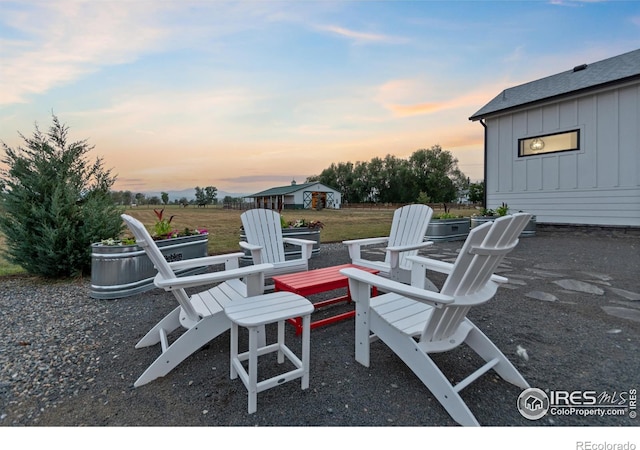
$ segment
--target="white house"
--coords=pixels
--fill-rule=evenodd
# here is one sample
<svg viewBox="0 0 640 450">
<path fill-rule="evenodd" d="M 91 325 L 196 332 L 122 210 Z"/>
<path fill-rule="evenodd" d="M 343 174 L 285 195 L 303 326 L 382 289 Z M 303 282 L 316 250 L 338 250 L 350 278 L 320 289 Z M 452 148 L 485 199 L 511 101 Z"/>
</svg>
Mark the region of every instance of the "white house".
<svg viewBox="0 0 640 450">
<path fill-rule="evenodd" d="M 341 193 L 334 189 L 321 183 L 317 182 L 298 184 L 293 180 L 290 185 L 284 186 L 276 187 L 247 196 L 254 199 L 254 207 L 279 210 L 288 209 L 321 209 L 326 208 L 335 209 L 339 209 L 341 205 Z"/>
<path fill-rule="evenodd" d="M 524 210 L 535 214 L 539 223 L 600 225 L 611 226 L 640 226 L 640 49 L 614 57 L 576 67 L 567 71 L 505 90 L 474 114 L 469 120 L 481 122 L 485 130 L 485 203 L 488 208 L 495 208 L 505 201 L 513 211 Z"/>
</svg>

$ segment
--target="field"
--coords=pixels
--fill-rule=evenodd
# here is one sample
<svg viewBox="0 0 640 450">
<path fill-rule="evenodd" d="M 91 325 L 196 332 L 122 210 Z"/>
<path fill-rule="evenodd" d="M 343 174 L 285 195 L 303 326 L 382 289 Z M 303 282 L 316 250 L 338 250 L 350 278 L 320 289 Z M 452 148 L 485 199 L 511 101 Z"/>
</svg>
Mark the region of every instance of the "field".
<svg viewBox="0 0 640 450">
<path fill-rule="evenodd" d="M 383 209 L 377 210 L 330 210 L 326 209 L 321 211 L 309 210 L 284 210 L 281 215 L 289 222 L 297 219 L 316 220 L 321 221 L 325 226 L 321 234 L 322 243 L 333 242 L 362 237 L 385 236 L 389 231 L 394 210 Z M 240 251 L 239 240 L 241 221 L 240 216 L 243 211 L 212 207 L 200 208 L 169 206 L 164 211 L 164 217 L 174 216 L 172 223 L 178 229 L 186 227 L 206 228 L 210 232 L 209 243 L 209 254 L 217 254 Z M 128 209 L 127 213 L 143 222 L 150 228 L 156 219 L 153 208 L 140 207 Z"/>
<path fill-rule="evenodd" d="M 338 242 L 349 239 L 383 236 L 387 235 L 390 229 L 394 208 L 377 208 L 373 209 L 357 208 L 358 209 L 324 210 L 319 211 L 311 210 L 286 210 L 281 213 L 287 221 L 292 221 L 297 219 L 320 220 L 325 226 L 321 234 L 321 243 Z M 198 208 L 192 207 L 183 208 L 176 205 L 170 205 L 165 208 L 164 214 L 165 218 L 173 216 L 172 224 L 178 229 L 188 227 L 206 228 L 210 232 L 208 250 L 209 254 L 219 254 L 240 251 L 239 240 L 241 222 L 240 217 L 242 211 L 215 207 Z M 126 213 L 140 220 L 150 229 L 157 218 L 151 205 L 127 209 Z M 0 276 L 23 272 L 20 267 L 9 264 L 0 258 Z M 450 211 L 469 216 L 474 210 Z M 0 249 L 5 245 L 0 236 Z"/>
</svg>

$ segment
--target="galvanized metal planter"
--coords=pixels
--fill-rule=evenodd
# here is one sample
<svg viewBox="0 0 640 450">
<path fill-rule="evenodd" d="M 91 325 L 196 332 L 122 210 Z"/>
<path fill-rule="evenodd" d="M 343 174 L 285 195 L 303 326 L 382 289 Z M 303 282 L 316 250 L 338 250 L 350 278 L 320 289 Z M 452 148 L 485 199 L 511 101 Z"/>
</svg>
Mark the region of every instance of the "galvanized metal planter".
<svg viewBox="0 0 640 450">
<path fill-rule="evenodd" d="M 468 236 L 470 229 L 470 222 L 469 218 L 454 218 L 450 219 L 432 219 L 429 223 L 426 234 L 426 240 L 435 241 L 447 241 L 464 240 Z"/>
<path fill-rule="evenodd" d="M 312 257 L 320 253 L 320 245 L 321 239 L 320 235 L 321 229 L 311 229 L 304 227 L 298 228 L 283 228 L 282 230 L 283 238 L 292 238 L 312 240 L 315 242 L 312 248 Z M 301 252 L 300 247 L 287 244 L 285 244 L 285 257 L 288 258 L 301 257 Z M 251 260 L 251 254 L 248 250 L 244 250 L 245 256 L 241 258 L 244 260 Z M 239 237 L 241 241 L 247 242 L 246 235 L 242 229 Z"/>
<path fill-rule="evenodd" d="M 114 299 L 134 295 L 154 288 L 153 280 L 157 272 L 143 249 L 136 245 L 103 245 L 99 243 L 91 244 L 92 259 L 90 297 L 98 299 Z M 208 234 L 203 234 L 156 241 L 158 247 L 169 262 L 184 260 L 207 256 Z M 197 268 L 175 272 L 180 275 L 190 275 L 202 272 L 204 268 Z"/>
<path fill-rule="evenodd" d="M 536 224 L 537 226 L 536 216 L 532 216 L 528 224 L 523 230 L 520 235 L 520 237 L 530 237 L 535 235 L 536 231 Z M 481 216 L 477 217 L 471 217 L 471 229 L 472 229 L 484 223 L 492 221 L 498 217 L 486 217 Z"/>
</svg>

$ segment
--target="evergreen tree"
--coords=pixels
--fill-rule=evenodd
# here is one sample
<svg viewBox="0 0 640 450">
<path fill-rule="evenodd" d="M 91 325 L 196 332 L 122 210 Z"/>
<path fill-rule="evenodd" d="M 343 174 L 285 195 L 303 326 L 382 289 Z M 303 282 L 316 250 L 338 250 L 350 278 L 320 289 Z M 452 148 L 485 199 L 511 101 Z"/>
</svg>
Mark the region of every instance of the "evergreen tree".
<svg viewBox="0 0 640 450">
<path fill-rule="evenodd" d="M 89 272 L 91 264 L 90 243 L 119 235 L 124 227 L 120 218 L 121 208 L 115 207 L 110 191 L 115 179 L 108 170 L 104 170 L 102 159 L 98 158 L 91 164 L 86 159 L 87 153 L 93 149 L 86 140 L 68 143 L 68 129 L 53 114 L 53 122 L 47 134 L 42 133 L 36 125 L 34 135 L 29 138 L 21 134 L 25 147 L 11 148 L 2 142 L 5 155 L 2 161 L 9 168 L 0 172 L 1 194 L 0 230 L 6 238 L 7 250 L 5 256 L 9 261 L 22 267 L 29 273 L 49 277 L 71 276 Z"/>
</svg>

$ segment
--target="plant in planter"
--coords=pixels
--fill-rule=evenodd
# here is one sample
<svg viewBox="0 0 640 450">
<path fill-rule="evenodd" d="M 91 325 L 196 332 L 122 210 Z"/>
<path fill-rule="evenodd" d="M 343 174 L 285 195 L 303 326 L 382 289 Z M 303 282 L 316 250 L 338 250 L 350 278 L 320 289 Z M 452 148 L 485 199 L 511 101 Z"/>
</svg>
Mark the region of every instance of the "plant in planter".
<svg viewBox="0 0 640 450">
<path fill-rule="evenodd" d="M 168 219 L 163 218 L 164 208 L 160 210 L 153 209 L 155 214 L 156 214 L 157 220 L 153 227 L 154 231 L 152 236 L 154 240 L 171 239 L 187 236 L 199 235 L 208 233 L 207 229 L 189 228 L 187 227 L 181 230 L 175 229 L 172 228 L 171 223 L 175 216 L 172 216 Z"/>
<path fill-rule="evenodd" d="M 306 219 L 298 219 L 291 221 L 287 222 L 285 218 L 281 215 L 281 225 L 282 229 L 297 228 L 307 228 L 313 230 L 320 230 L 324 228 L 324 224 L 320 221 L 306 221 Z"/>
<path fill-rule="evenodd" d="M 154 288 L 153 279 L 156 274 L 156 270 L 143 249 L 137 246 L 133 238 L 126 236 L 119 238 L 110 238 L 91 245 L 91 285 L 90 296 L 94 298 L 105 299 L 121 298 L 143 292 Z M 157 220 L 153 227 L 153 237 L 167 261 L 171 262 L 196 258 L 207 256 L 208 234 L 207 229 L 187 228 L 182 230 L 172 229 L 171 222 L 174 216 L 167 219 L 163 218 L 164 209 L 159 211 L 155 210 Z M 190 275 L 202 272 L 202 267 L 185 271 L 175 271 L 181 275 Z"/>
<path fill-rule="evenodd" d="M 320 251 L 320 231 L 324 228 L 324 224 L 320 221 L 307 221 L 305 218 L 288 221 L 281 215 L 281 222 L 283 237 L 295 238 L 311 240 L 315 241 L 315 242 L 312 248 L 312 255 L 317 255 Z M 286 244 L 284 250 L 286 256 L 296 256 L 300 254 L 300 248 Z"/>
<path fill-rule="evenodd" d="M 472 229 L 486 222 L 495 220 L 497 217 L 501 217 L 509 214 L 510 207 L 503 201 L 502 204 L 494 210 L 483 208 L 481 211 L 480 215 L 475 215 L 471 217 L 470 227 Z M 536 216 L 532 216 L 529 223 L 521 233 L 519 237 L 535 236 L 536 222 Z"/>
<path fill-rule="evenodd" d="M 503 202 L 501 205 L 502 206 L 497 207 L 495 211 L 498 216 L 500 217 L 504 216 L 508 214 L 509 208 L 507 204 Z"/>
<path fill-rule="evenodd" d="M 442 213 L 433 215 L 432 220 L 437 220 L 454 219 L 463 218 L 463 216 L 461 215 L 456 215 L 452 213 L 448 212 L 447 212 Z"/>
</svg>

